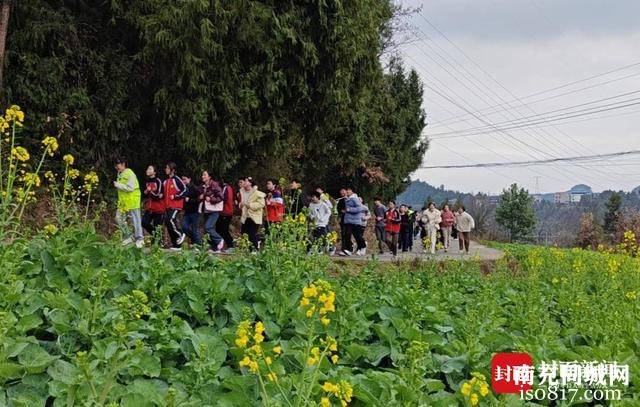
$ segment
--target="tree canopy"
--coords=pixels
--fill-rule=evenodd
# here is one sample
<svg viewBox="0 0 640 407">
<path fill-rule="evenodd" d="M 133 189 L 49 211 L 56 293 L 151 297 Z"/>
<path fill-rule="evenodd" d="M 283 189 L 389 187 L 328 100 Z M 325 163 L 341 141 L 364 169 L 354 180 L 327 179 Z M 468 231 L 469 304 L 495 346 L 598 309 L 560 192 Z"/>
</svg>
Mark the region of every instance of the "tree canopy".
<svg viewBox="0 0 640 407">
<path fill-rule="evenodd" d="M 113 157 L 126 154 L 135 170 L 172 160 L 191 173 L 207 168 L 217 175 L 232 177 L 250 173 L 259 179 L 271 176 L 297 177 L 308 183 L 326 185 L 331 190 L 347 182 L 372 194 L 394 195 L 405 187 L 408 175 L 419 166 L 428 144 L 420 137 L 425 124 L 420 80 L 414 71 L 407 72 L 398 58 L 390 58 L 386 68 L 379 57 L 392 34 L 392 19 L 397 10 L 392 1 L 340 0 L 282 1 L 148 0 L 89 2 L 78 0 L 22 0 L 14 5 L 7 42 L 4 102 L 20 104 L 31 117 L 29 129 L 23 134 L 36 142 L 45 133 L 61 133 L 62 145 L 81 158 L 82 164 L 110 172 Z"/>
<path fill-rule="evenodd" d="M 496 210 L 496 221 L 510 232 L 510 240 L 518 240 L 528 235 L 531 231 L 536 221 L 533 209 L 533 198 L 529 195 L 528 191 L 514 183 L 509 188 L 504 190 L 500 196 Z"/>
</svg>

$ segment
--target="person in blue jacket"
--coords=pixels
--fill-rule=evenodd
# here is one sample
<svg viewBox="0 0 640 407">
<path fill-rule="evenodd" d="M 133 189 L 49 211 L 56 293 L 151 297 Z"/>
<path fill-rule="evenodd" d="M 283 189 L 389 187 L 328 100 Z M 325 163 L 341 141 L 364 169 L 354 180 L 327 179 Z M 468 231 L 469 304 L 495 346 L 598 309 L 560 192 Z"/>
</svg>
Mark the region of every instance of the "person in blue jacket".
<svg viewBox="0 0 640 407">
<path fill-rule="evenodd" d="M 347 187 L 346 190 L 344 219 L 345 235 L 345 240 L 343 243 L 343 249 L 340 255 L 345 256 L 351 256 L 353 253 L 353 245 L 351 239 L 351 235 L 355 238 L 357 246 L 355 254 L 358 255 L 366 255 L 366 243 L 364 239 L 362 225 L 362 219 L 368 211 L 354 191 L 352 187 Z"/>
</svg>

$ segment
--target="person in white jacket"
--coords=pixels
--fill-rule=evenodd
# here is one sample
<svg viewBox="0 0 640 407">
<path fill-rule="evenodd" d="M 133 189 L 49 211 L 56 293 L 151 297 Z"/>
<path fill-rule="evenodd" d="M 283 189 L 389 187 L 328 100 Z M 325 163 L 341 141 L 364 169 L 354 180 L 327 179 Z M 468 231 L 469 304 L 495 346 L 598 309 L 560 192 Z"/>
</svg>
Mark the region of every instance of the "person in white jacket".
<svg viewBox="0 0 640 407">
<path fill-rule="evenodd" d="M 309 205 L 309 220 L 313 222 L 313 228 L 311 236 L 314 243 L 317 239 L 325 240 L 327 233 L 327 228 L 331 214 L 331 210 L 323 200 L 321 195 L 318 191 L 314 191 L 311 195 L 311 202 Z"/>
<path fill-rule="evenodd" d="M 435 253 L 435 247 L 437 240 L 437 232 L 440 227 L 440 223 L 442 222 L 441 213 L 436 207 L 434 203 L 430 202 L 427 209 L 423 211 L 420 216 L 420 220 L 423 226 L 430 241 L 430 253 L 433 254 Z"/>
<path fill-rule="evenodd" d="M 475 223 L 473 217 L 465 211 L 465 206 L 460 206 L 457 211 L 455 218 L 455 227 L 458 232 L 459 242 L 459 249 L 461 253 L 464 249 L 469 254 L 470 236 L 470 231 L 475 228 Z"/>
</svg>

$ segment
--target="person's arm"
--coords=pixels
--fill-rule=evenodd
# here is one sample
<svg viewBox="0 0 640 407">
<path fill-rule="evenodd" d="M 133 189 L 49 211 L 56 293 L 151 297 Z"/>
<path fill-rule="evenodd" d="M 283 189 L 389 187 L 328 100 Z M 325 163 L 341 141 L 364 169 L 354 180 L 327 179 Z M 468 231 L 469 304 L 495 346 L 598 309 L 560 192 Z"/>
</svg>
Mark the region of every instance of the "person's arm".
<svg viewBox="0 0 640 407">
<path fill-rule="evenodd" d="M 355 205 L 349 205 L 349 202 L 353 202 L 354 200 L 349 199 L 346 203 L 345 207 L 347 212 L 352 213 L 359 213 L 364 212 L 365 209 L 363 205 L 358 202 L 355 203 Z"/>
<path fill-rule="evenodd" d="M 179 199 L 184 198 L 185 195 L 187 191 L 187 189 L 185 185 L 179 177 L 173 177 L 173 181 L 175 182 L 178 192 L 174 195 L 173 199 Z"/>
<path fill-rule="evenodd" d="M 259 196 L 258 199 L 252 198 L 249 202 L 247 206 L 251 209 L 254 210 L 258 210 L 264 208 L 266 204 L 265 201 L 264 196 Z"/>
<path fill-rule="evenodd" d="M 470 215 L 468 215 L 470 222 L 470 229 L 474 229 L 475 227 L 475 222 L 472 216 Z"/>
<path fill-rule="evenodd" d="M 155 190 L 150 190 L 149 193 L 153 198 L 157 198 L 158 199 L 162 198 L 162 190 L 163 188 L 162 183 L 157 177 L 154 181 L 155 186 Z"/>
<path fill-rule="evenodd" d="M 129 192 L 133 192 L 135 189 L 135 175 L 131 175 L 128 179 L 126 184 L 125 184 L 118 182 L 116 183 L 116 187 L 121 190 L 124 191 Z"/>
</svg>

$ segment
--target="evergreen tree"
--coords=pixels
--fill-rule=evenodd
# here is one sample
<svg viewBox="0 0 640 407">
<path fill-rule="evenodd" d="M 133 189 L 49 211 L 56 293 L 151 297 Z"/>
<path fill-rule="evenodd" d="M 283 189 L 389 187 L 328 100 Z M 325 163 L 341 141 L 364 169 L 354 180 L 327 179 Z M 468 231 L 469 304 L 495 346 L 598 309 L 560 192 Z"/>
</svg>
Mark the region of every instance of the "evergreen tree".
<svg viewBox="0 0 640 407">
<path fill-rule="evenodd" d="M 379 194 L 393 196 L 406 187 L 408 177 L 420 164 L 427 145 L 420 137 L 425 121 L 422 105 L 422 86 L 415 71 L 406 72 L 400 60 L 394 57 L 385 71 L 379 57 L 392 35 L 392 19 L 397 9 L 392 0 L 372 2 L 366 0 L 287 2 L 248 0 L 231 2 L 155 0 L 115 0 L 96 4 L 79 1 L 22 0 L 13 4 L 7 44 L 4 103 L 20 104 L 30 116 L 31 128 L 22 133 L 36 144 L 44 133 L 60 133 L 62 145 L 81 159 L 80 166 L 94 166 L 111 174 L 110 160 L 121 153 L 129 157 L 134 170 L 141 172 L 146 165 L 172 160 L 193 173 L 203 168 L 230 177 L 245 174 L 303 179 L 307 183 L 336 188 L 350 182 L 367 195 Z"/>
<path fill-rule="evenodd" d="M 622 201 L 621 195 L 619 193 L 613 192 L 609 198 L 609 199 L 605 205 L 606 207 L 606 212 L 604 216 L 604 230 L 609 236 L 613 236 L 616 231 L 616 227 L 620 217 L 620 213 Z"/>
<path fill-rule="evenodd" d="M 533 199 L 524 188 L 520 188 L 514 183 L 509 188 L 504 190 L 500 196 L 496 210 L 496 221 L 502 226 L 509 231 L 511 240 L 518 240 L 527 235 L 531 232 L 536 222 L 533 207 Z"/>
</svg>

